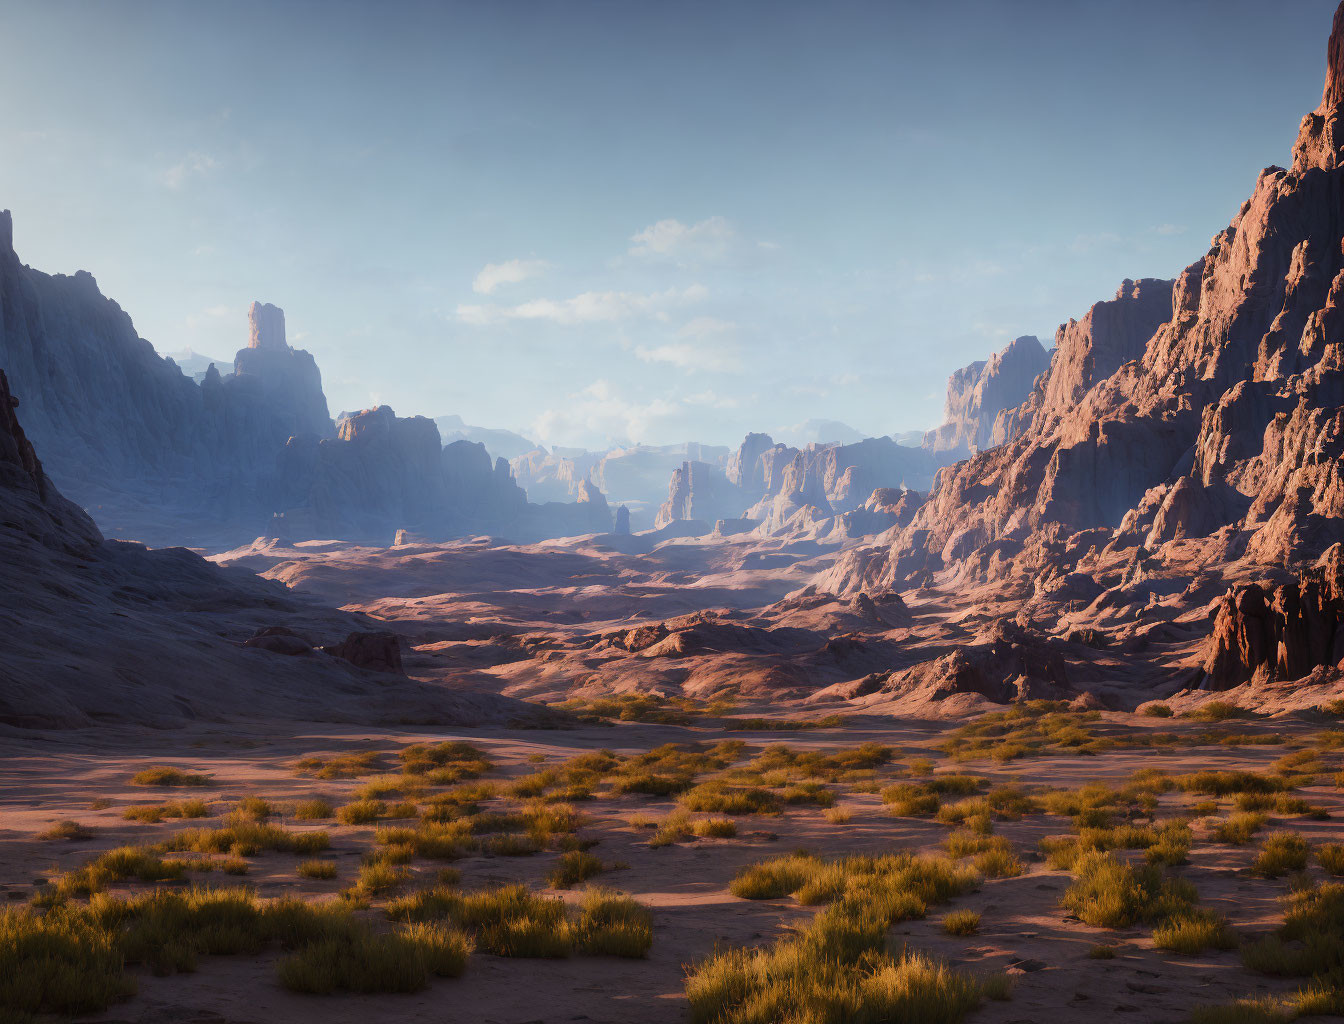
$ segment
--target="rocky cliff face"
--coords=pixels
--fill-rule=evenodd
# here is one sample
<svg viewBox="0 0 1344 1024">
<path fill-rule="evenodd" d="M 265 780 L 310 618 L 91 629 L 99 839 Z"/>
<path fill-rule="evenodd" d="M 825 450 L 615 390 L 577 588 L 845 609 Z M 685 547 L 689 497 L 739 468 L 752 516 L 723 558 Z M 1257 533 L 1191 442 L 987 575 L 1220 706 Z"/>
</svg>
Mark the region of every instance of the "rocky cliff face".
<svg viewBox="0 0 1344 1024">
<path fill-rule="evenodd" d="M 13 248 L 11 216 L 0 212 L 0 364 L 23 403 L 29 434 L 49 456 L 50 475 L 79 504 L 92 510 L 107 532 L 162 545 L 186 543 L 220 550 L 247 542 L 270 529 L 297 540 L 313 537 L 388 542 L 399 528 L 441 537 L 515 529 L 527 539 L 556 536 L 576 525 L 610 529 L 593 502 L 581 510 L 529 510 L 505 463 L 493 463 L 479 443 L 443 449 L 434 423 L 422 417 L 398 418 L 389 408 L 371 410 L 342 419 L 339 435 L 330 417 L 319 370 L 311 354 L 288 345 L 283 309 L 255 302 L 249 311 L 249 344 L 237 353 L 232 374 L 211 363 L 198 384 L 136 334 L 132 321 L 114 302 L 103 297 L 89 273 L 49 276 L 21 264 Z"/>
<path fill-rule="evenodd" d="M 492 461 L 483 443 L 459 440 L 442 447 L 436 423 L 425 417 L 398 417 L 388 405 L 341 416 L 335 439 L 304 435 L 290 438 L 279 460 L 284 487 L 272 533 L 289 541 L 316 538 L 333 538 L 388 545 L 401 530 L 425 541 L 439 541 L 466 535 L 491 534 L 520 542 L 552 537 L 609 531 L 612 520 L 603 498 L 591 485 L 581 490 L 577 501 L 530 505 L 503 458 Z"/>
<path fill-rule="evenodd" d="M 955 372 L 948 381 L 943 425 L 925 435 L 924 446 L 935 452 L 946 453 L 959 458 L 1002 442 L 1003 437 L 996 435 L 995 426 L 1001 412 L 1018 407 L 1031 392 L 1035 379 L 1050 366 L 1050 356 L 1035 336 L 1021 336 L 986 361 L 978 361 Z"/>
<path fill-rule="evenodd" d="M 1303 120 L 1291 168 L 1267 167 L 1232 222 L 1174 282 L 1125 282 L 1116 296 L 1060 330 L 1056 357 L 1025 403 L 1004 420 L 1005 443 L 942 473 L 920 513 L 890 548 L 877 555 L 851 558 L 853 572 L 892 586 L 914 573 L 948 568 L 992 547 L 1002 561 L 1038 539 L 1105 527 L 1112 545 L 1156 549 L 1167 543 L 1217 537 L 1209 553 L 1276 564 L 1312 559 L 1344 536 L 1344 485 L 1337 469 L 1344 442 L 1344 172 L 1340 165 L 1342 26 L 1337 16 L 1321 107 Z M 827 579 L 846 587 L 844 566 Z"/>
<path fill-rule="evenodd" d="M 700 520 L 712 525 L 716 520 L 736 518 L 741 513 L 743 498 L 740 489 L 731 483 L 719 468 L 700 461 L 686 461 L 670 475 L 668 500 L 659 509 L 655 523 L 656 529 L 678 520 Z"/>
<path fill-rule="evenodd" d="M 291 348 L 286 340 L 284 311 L 273 305 L 254 302 L 249 309 L 249 345 L 235 355 L 233 388 L 256 387 L 263 403 L 286 421 L 290 436 L 306 434 L 330 436 L 332 425 L 318 367 L 313 356 L 306 351 Z"/>
<path fill-rule="evenodd" d="M 24 406 L 27 431 L 41 450 L 48 452 L 48 471 L 59 486 L 83 507 L 95 509 L 106 529 L 163 543 L 206 541 L 244 520 L 254 526 L 270 516 L 277 483 L 275 457 L 292 434 L 308 432 L 328 436 L 332 431 L 317 369 L 309 354 L 285 345 L 280 310 L 252 327 L 267 343 L 240 351 L 236 374 L 221 375 L 211 366 L 200 387 L 137 335 L 128 315 L 101 294 L 91 274 L 47 275 L 22 265 L 12 246 L 12 220 L 6 211 L 0 215 L 0 361 Z"/>
</svg>

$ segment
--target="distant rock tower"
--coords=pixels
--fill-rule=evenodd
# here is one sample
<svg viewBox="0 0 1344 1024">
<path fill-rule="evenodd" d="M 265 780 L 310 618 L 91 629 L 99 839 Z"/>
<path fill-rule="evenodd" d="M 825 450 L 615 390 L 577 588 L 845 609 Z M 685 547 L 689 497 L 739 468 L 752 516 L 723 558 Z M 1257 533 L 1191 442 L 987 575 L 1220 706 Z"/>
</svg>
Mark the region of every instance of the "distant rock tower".
<svg viewBox="0 0 1344 1024">
<path fill-rule="evenodd" d="M 285 315 L 281 308 L 267 303 L 253 302 L 249 309 L 249 344 L 235 353 L 232 386 L 260 395 L 285 425 L 287 435 L 314 434 L 320 437 L 331 437 L 333 428 L 321 382 L 320 372 L 311 353 L 291 348 L 286 341 Z"/>
<path fill-rule="evenodd" d="M 284 310 L 274 305 L 254 301 L 249 310 L 250 339 L 248 347 L 252 349 L 281 350 L 288 350 L 286 339 Z"/>
</svg>

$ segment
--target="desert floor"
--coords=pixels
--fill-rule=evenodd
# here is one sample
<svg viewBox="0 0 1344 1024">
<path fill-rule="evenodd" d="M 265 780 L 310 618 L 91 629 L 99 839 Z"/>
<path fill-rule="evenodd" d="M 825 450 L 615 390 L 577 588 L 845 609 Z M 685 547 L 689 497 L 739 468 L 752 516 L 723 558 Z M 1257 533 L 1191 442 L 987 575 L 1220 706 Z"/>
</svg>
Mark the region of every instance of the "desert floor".
<svg viewBox="0 0 1344 1024">
<path fill-rule="evenodd" d="M 872 741 L 893 747 L 891 763 L 823 783 L 850 820 L 818 806 L 786 804 L 780 813 L 734 815 L 735 838 L 683 838 L 664 846 L 649 845 L 658 828 L 631 817 L 665 818 L 678 808 L 675 796 L 611 795 L 608 783 L 574 805 L 584 817 L 577 834 L 604 863 L 620 865 L 589 880 L 631 895 L 653 912 L 653 944 L 646 959 L 581 956 L 526 960 L 473 953 L 462 977 L 433 980 L 422 992 L 406 995 L 301 995 L 279 985 L 274 963 L 283 953 L 202 957 L 195 972 L 163 976 L 132 966 L 139 993 L 87 1019 L 105 1021 L 679 1021 L 689 1017 L 683 987 L 687 969 L 720 947 L 765 945 L 816 911 L 792 899 L 741 900 L 728 892 L 734 875 L 749 864 L 802 849 L 826 857 L 905 850 L 934 854 L 956 827 L 928 814 L 894 817 L 877 789 L 961 772 L 982 778 L 980 792 L 1014 784 L 1030 795 L 1100 782 L 1118 785 L 1143 768 L 1179 775 L 1209 769 L 1285 774 L 1284 755 L 1299 763 L 1292 793 L 1311 804 L 1315 816 L 1271 810 L 1261 831 L 1243 846 L 1214 842 L 1208 830 L 1231 813 L 1233 800 L 1174 789 L 1160 795 L 1149 818 L 1190 818 L 1195 837 L 1187 865 L 1164 869 L 1194 882 L 1202 905 L 1226 917 L 1243 941 L 1280 923 L 1290 877 L 1262 878 L 1249 868 L 1265 835 L 1290 829 L 1316 846 L 1344 839 L 1335 734 L 1328 722 L 1301 720 L 1194 722 L 1104 712 L 1083 725 L 1092 736 L 1113 739 L 1173 732 L 1181 744 L 1112 749 L 1085 755 L 1043 749 L 1012 760 L 952 760 L 936 748 L 955 728 L 947 723 L 851 719 L 841 727 L 784 733 L 727 732 L 708 716 L 688 726 L 625 722 L 561 730 L 372 731 L 318 725 L 293 728 L 280 735 L 208 725 L 158 732 L 106 729 L 86 734 L 8 734 L 0 767 L 0 886 L 11 908 L 40 894 L 45 883 L 111 847 L 162 843 L 178 829 L 216 826 L 243 796 L 262 796 L 281 810 L 271 821 L 292 829 L 329 832 L 336 879 L 300 879 L 295 853 L 267 852 L 247 857 L 246 876 L 198 872 L 164 885 L 248 885 L 262 895 L 330 899 L 352 883 L 380 825 L 291 819 L 284 807 L 319 795 L 339 807 L 372 778 L 395 773 L 395 753 L 410 744 L 458 739 L 481 749 L 493 766 L 482 779 L 506 782 L 601 748 L 631 756 L 665 744 L 712 744 L 727 739 L 745 740 L 739 767 L 772 743 L 828 753 Z M 980 1022 L 1098 1019 L 1183 1020 L 1194 1006 L 1301 986 L 1247 972 L 1236 949 L 1186 955 L 1155 949 L 1148 925 L 1110 931 L 1085 925 L 1059 905 L 1072 879 L 1037 853 L 1041 837 L 1074 833 L 1070 817 L 1038 811 L 991 824 L 1022 859 L 1020 876 L 984 879 L 976 890 L 893 928 L 891 936 L 977 975 L 1007 971 L 1015 980 L 1009 1000 L 984 1002 L 968 1019 Z M 547 876 L 559 857 L 553 844 L 527 857 L 470 853 L 454 861 L 464 891 L 517 882 L 548 893 Z M 317 778 L 294 770 L 299 757 L 373 750 L 389 756 L 383 766 L 349 778 Z M 207 801 L 209 817 L 148 823 L 123 818 L 126 807 L 193 797 Z M 160 764 L 210 776 L 205 786 L 162 788 L 132 785 L 135 772 Z M 963 907 L 982 913 L 978 934 L 952 938 L 940 928 L 944 912 Z M 432 885 L 443 862 L 415 857 L 400 892 Z M 87 827 L 87 839 L 40 839 L 39 835 L 61 820 Z M 516 809 L 527 800 L 503 794 L 485 802 L 489 810 Z M 1258 745 L 1246 737 L 1275 733 L 1286 742 Z M 1115 947 L 1110 960 L 1088 956 L 1099 943 Z M 376 896 L 364 913 L 376 917 L 389 893 Z M 111 892 L 144 891 L 148 884 L 121 882 Z M 577 901 L 584 884 L 556 894 Z M 415 798 L 423 802 L 445 787 L 432 787 Z M 1118 851 L 1118 857 L 1141 861 L 1142 853 Z M 1308 871 L 1326 878 L 1313 859 Z"/>
</svg>

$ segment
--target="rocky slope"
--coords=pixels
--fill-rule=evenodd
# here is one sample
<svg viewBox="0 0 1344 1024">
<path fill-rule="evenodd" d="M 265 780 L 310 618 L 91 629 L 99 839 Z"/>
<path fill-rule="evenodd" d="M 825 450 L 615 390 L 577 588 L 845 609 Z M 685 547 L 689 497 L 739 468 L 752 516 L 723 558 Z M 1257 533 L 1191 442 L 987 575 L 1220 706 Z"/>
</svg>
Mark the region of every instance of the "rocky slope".
<svg viewBox="0 0 1344 1024">
<path fill-rule="evenodd" d="M 76 727 L 115 722 L 170 726 L 185 719 L 224 721 L 249 716 L 317 721 L 415 720 L 446 724 L 535 720 L 538 711 L 494 695 L 454 692 L 359 667 L 356 663 L 395 668 L 396 637 L 376 638 L 368 618 L 333 610 L 241 569 L 221 568 L 182 548 L 155 550 L 104 538 L 85 512 L 64 498 L 47 475 L 19 421 L 7 376 L 0 370 L 0 725 L 27 727 Z M 300 635 L 329 641 L 327 652 L 294 640 Z M 265 638 L 290 640 L 282 652 Z"/>
<path fill-rule="evenodd" d="M 1332 613 L 1325 582 L 1247 587 L 1220 602 L 1203 604 L 1220 579 L 1243 580 L 1291 569 L 1307 580 L 1311 564 L 1344 537 L 1344 492 L 1338 468 L 1344 441 L 1344 135 L 1344 13 L 1341 7 L 1329 40 L 1326 82 L 1320 106 L 1302 121 L 1290 168 L 1266 167 L 1230 224 L 1175 281 L 1125 281 L 1115 296 L 1059 328 L 1052 364 L 1020 407 L 999 417 L 995 429 L 1004 442 L 943 472 L 913 520 L 881 547 L 850 551 L 818 580 L 821 587 L 840 593 L 941 581 L 966 586 L 988 582 L 1021 596 L 1023 614 L 1068 628 L 1089 614 L 1096 623 L 1142 622 L 1145 605 L 1218 618 L 1212 650 L 1189 678 L 1206 688 L 1239 685 L 1256 674 L 1283 680 L 1330 661 L 1316 649 L 1333 642 L 1326 626 L 1303 627 L 1314 640 L 1293 641 L 1299 619 L 1326 621 Z"/>
</svg>

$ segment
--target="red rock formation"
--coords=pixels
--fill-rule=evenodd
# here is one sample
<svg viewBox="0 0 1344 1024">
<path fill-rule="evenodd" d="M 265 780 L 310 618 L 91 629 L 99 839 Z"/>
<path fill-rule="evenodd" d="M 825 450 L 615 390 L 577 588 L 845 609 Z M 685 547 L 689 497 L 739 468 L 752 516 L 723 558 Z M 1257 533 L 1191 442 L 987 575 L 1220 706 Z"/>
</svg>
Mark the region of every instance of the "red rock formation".
<svg viewBox="0 0 1344 1024">
<path fill-rule="evenodd" d="M 1203 665 L 1208 677 L 1206 688 L 1224 690 L 1260 676 L 1266 680 L 1290 681 L 1303 678 L 1319 667 L 1339 664 L 1344 655 L 1344 550 L 1338 543 L 1323 556 L 1319 564 L 1294 581 L 1276 585 L 1249 584 L 1227 592 L 1219 602 Z"/>
<path fill-rule="evenodd" d="M 1120 546 L 1204 537 L 1228 528 L 1235 539 L 1212 546 L 1209 554 L 1244 549 L 1252 559 L 1278 564 L 1312 559 L 1344 536 L 1344 485 L 1338 466 L 1344 451 L 1344 168 L 1340 168 L 1342 23 L 1336 19 L 1322 107 L 1303 121 L 1291 170 L 1267 167 L 1233 221 L 1174 284 L 1152 281 L 1126 282 L 1114 298 L 1060 329 L 1057 355 L 1027 401 L 999 424 L 1006 443 L 940 473 L 927 503 L 888 551 L 851 556 L 827 576 L 848 586 L 899 582 L 913 572 L 936 570 L 964 561 L 986 546 L 1022 543 L 1037 533 L 1109 528 Z"/>
</svg>

